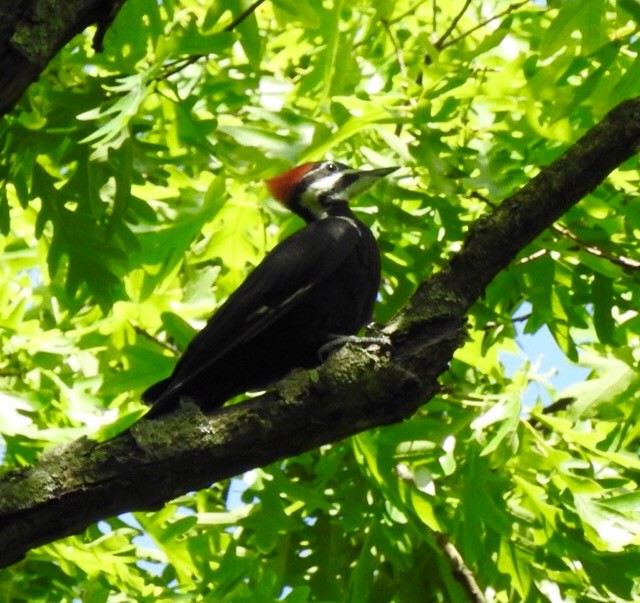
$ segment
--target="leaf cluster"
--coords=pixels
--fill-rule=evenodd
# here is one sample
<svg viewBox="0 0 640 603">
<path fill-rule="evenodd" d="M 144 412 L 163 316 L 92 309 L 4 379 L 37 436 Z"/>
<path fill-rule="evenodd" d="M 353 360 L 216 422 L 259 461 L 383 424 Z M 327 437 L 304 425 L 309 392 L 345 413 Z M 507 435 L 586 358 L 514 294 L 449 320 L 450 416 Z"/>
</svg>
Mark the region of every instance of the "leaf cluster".
<svg viewBox="0 0 640 603">
<path fill-rule="evenodd" d="M 384 280 L 375 320 L 385 324 L 399 311 L 419 283 L 461 245 L 470 224 L 537 173 L 621 100 L 640 94 L 639 10 L 633 1 L 586 0 L 542 3 L 272 0 L 248 12 L 243 1 L 139 0 L 126 3 L 105 37 L 104 53 L 94 54 L 88 32 L 67 45 L 0 127 L 0 346 L 0 450 L 6 469 L 30 464 L 43 449 L 83 434 L 113 434 L 141 413 L 140 391 L 168 373 L 193 333 L 275 243 L 301 225 L 269 200 L 260 181 L 297 162 L 333 157 L 354 165 L 403 165 L 401 176 L 359 199 L 355 209 L 375 231 L 382 253 Z M 16 601 L 348 601 L 467 601 L 442 542 L 453 542 L 489 601 L 632 601 L 640 598 L 639 391 L 640 224 L 638 163 L 631 160 L 532 244 L 493 283 L 469 315 L 470 338 L 454 359 L 440 395 L 408 422 L 361 435 L 178 499 L 155 513 L 133 513 L 101 522 L 83 534 L 40 548 L 0 577 L 0 598 Z M 584 368 L 582 381 L 567 387 L 519 349 L 525 335 L 538 333 L 563 372 L 574 363 Z M 514 371 L 505 353 L 522 358 Z"/>
</svg>

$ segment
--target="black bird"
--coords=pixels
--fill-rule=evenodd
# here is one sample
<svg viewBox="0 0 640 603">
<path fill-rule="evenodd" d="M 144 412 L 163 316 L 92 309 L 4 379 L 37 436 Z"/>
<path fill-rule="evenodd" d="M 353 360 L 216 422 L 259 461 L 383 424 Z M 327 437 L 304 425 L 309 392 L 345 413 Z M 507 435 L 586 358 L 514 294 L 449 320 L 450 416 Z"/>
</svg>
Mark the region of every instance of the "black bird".
<svg viewBox="0 0 640 603">
<path fill-rule="evenodd" d="M 311 368 L 321 363 L 320 348 L 353 334 L 370 321 L 380 282 L 380 259 L 376 242 L 369 228 L 352 213 L 347 203 L 397 167 L 363 171 L 352 169 L 342 163 L 325 161 L 300 165 L 266 182 L 274 198 L 306 221 L 307 225 L 276 246 L 219 309 L 190 343 L 170 376 L 147 389 L 142 396 L 144 401 L 153 405 L 146 416 L 151 418 L 177 410 L 181 397 L 190 399 L 206 411 L 222 406 L 228 399 L 248 390 L 261 389 L 284 376 L 294 368 Z"/>
</svg>

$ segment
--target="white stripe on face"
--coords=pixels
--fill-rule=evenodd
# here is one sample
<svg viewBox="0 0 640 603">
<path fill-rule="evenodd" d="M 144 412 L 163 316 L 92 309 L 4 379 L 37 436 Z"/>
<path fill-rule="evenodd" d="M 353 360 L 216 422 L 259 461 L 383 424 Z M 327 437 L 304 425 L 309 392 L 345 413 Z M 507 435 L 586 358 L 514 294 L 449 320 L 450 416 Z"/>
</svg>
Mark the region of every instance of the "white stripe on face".
<svg viewBox="0 0 640 603">
<path fill-rule="evenodd" d="M 331 173 L 324 177 L 314 180 L 307 188 L 307 192 L 310 192 L 317 197 L 331 192 L 335 188 L 337 183 L 341 178 L 343 174 L 340 172 L 335 173 Z"/>
</svg>

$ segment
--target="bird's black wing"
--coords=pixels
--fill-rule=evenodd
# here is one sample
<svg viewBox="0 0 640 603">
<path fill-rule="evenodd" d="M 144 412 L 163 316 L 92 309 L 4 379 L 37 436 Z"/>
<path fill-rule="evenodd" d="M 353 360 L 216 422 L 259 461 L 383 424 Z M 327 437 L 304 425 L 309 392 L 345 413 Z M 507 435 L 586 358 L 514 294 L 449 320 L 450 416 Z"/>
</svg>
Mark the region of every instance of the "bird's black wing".
<svg viewBox="0 0 640 603">
<path fill-rule="evenodd" d="M 361 235 L 357 224 L 353 219 L 340 217 L 329 217 L 309 224 L 276 246 L 233 293 L 189 344 L 173 372 L 169 385 L 154 402 L 154 407 L 173 397 L 186 384 L 239 344 L 256 336 L 303 300 L 314 289 L 334 273 L 350 254 Z"/>
</svg>

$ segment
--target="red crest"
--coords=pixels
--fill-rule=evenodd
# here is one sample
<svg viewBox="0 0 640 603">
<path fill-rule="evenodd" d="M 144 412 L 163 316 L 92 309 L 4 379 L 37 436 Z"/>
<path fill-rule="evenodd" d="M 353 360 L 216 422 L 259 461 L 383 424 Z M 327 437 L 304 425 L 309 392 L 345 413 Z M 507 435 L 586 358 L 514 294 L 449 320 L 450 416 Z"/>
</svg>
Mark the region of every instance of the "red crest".
<svg viewBox="0 0 640 603">
<path fill-rule="evenodd" d="M 312 162 L 308 162 L 290 169 L 279 175 L 265 181 L 266 184 L 273 198 L 277 200 L 287 207 L 291 198 L 292 193 L 294 189 L 302 179 L 317 163 Z"/>
</svg>

